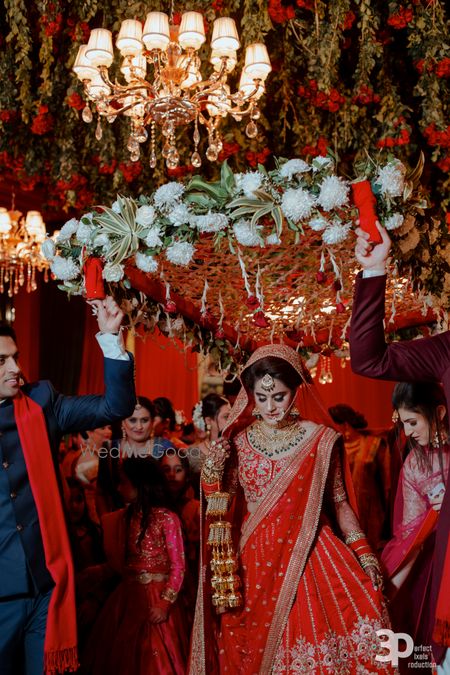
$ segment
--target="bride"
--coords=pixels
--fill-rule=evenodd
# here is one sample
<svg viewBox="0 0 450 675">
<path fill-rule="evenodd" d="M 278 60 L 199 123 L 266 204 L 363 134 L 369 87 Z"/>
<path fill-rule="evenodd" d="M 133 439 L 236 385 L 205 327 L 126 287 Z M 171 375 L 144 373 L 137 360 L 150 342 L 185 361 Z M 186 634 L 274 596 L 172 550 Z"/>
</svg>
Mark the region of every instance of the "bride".
<svg viewBox="0 0 450 675">
<path fill-rule="evenodd" d="M 190 673 L 225 673 L 247 675 L 278 673 L 347 673 L 392 672 L 391 665 L 374 658 L 385 653 L 376 631 L 390 626 L 381 593 L 382 581 L 377 560 L 370 549 L 355 514 L 353 493 L 341 437 L 329 426 L 329 419 L 316 393 L 309 374 L 297 353 L 285 345 L 267 345 L 255 351 L 241 374 L 242 388 L 232 409 L 224 435 L 227 440 L 217 442 L 202 468 L 202 485 L 211 516 L 221 515 L 217 505 L 228 490 L 233 496 L 228 515 L 239 556 L 239 569 L 233 569 L 232 544 L 215 541 L 213 531 L 218 526 L 226 530 L 225 517 L 209 527 L 209 544 L 214 543 L 211 574 L 208 546 L 204 546 L 190 661 Z M 236 572 L 243 582 L 239 590 Z"/>
</svg>

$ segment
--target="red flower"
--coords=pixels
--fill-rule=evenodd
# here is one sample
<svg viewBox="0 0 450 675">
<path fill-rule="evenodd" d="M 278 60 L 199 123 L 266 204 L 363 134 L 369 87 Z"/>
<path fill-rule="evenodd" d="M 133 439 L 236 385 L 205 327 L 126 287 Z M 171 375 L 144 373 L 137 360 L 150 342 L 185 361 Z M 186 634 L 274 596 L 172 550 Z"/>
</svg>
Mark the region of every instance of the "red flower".
<svg viewBox="0 0 450 675">
<path fill-rule="evenodd" d="M 67 97 L 67 102 L 69 106 L 77 110 L 82 110 L 85 106 L 86 105 L 84 100 L 78 93 L 74 93 Z"/>
<path fill-rule="evenodd" d="M 3 110 L 1 111 L 0 112 L 0 119 L 1 121 L 6 123 L 11 121 L 18 116 L 18 112 L 15 110 Z"/>
<path fill-rule="evenodd" d="M 327 156 L 327 150 L 329 143 L 325 137 L 320 136 L 315 145 L 304 146 L 301 151 L 301 154 L 313 157 L 320 156 L 318 155 Z"/>
<path fill-rule="evenodd" d="M 32 133 L 39 135 L 43 135 L 49 132 L 53 128 L 54 124 L 54 120 L 51 114 L 48 113 L 48 106 L 44 105 L 40 105 L 38 112 L 38 115 L 34 117 L 31 127 Z"/>
<path fill-rule="evenodd" d="M 343 26 L 342 24 L 342 28 L 345 32 L 345 30 L 349 30 L 353 25 L 356 19 L 356 16 L 353 11 L 348 11 L 345 16 Z"/>
<path fill-rule="evenodd" d="M 230 143 L 224 142 L 223 147 L 218 157 L 218 161 L 221 162 L 225 161 L 228 158 L 238 153 L 241 148 L 238 143 Z"/>
<path fill-rule="evenodd" d="M 257 167 L 258 164 L 265 164 L 268 158 L 271 154 L 271 152 L 268 148 L 264 148 L 261 152 L 258 153 L 251 151 L 246 152 L 245 157 L 248 163 L 252 167 Z"/>
<path fill-rule="evenodd" d="M 450 58 L 444 58 L 444 59 L 437 63 L 435 67 L 435 72 L 438 77 L 450 77 Z"/>
<path fill-rule="evenodd" d="M 186 166 L 179 166 L 173 169 L 167 169 L 167 172 L 168 176 L 175 178 L 182 178 L 186 176 L 188 174 L 193 172 L 194 170 L 194 166 L 190 164 Z"/>
<path fill-rule="evenodd" d="M 291 6 L 287 6 L 282 5 L 281 0 L 269 0 L 268 7 L 268 12 L 271 19 L 274 23 L 284 23 L 291 19 L 295 18 L 295 8 Z"/>
<path fill-rule="evenodd" d="M 109 164 L 105 163 L 100 164 L 98 170 L 100 175 L 111 175 L 113 174 L 115 170 L 117 165 L 117 160 L 113 158 Z"/>
<path fill-rule="evenodd" d="M 436 163 L 439 168 L 444 172 L 450 172 L 450 154 L 447 155 L 447 156 L 440 160 Z"/>
<path fill-rule="evenodd" d="M 314 4 L 313 0 L 296 0 L 296 3 L 299 8 L 301 8 L 312 11 L 314 8 Z"/>
<path fill-rule="evenodd" d="M 400 29 L 404 28 L 412 21 L 413 17 L 413 9 L 410 7 L 404 7 L 399 10 L 396 14 L 391 15 L 388 19 L 387 23 L 396 29 Z"/>
<path fill-rule="evenodd" d="M 141 162 L 137 161 L 138 162 L 122 162 L 119 164 L 119 168 L 123 175 L 126 182 L 130 183 L 138 177 L 141 173 L 143 169 Z"/>
<path fill-rule="evenodd" d="M 223 10 L 224 6 L 224 0 L 213 0 L 212 4 L 211 2 L 212 7 L 216 13 L 220 13 Z"/>
</svg>

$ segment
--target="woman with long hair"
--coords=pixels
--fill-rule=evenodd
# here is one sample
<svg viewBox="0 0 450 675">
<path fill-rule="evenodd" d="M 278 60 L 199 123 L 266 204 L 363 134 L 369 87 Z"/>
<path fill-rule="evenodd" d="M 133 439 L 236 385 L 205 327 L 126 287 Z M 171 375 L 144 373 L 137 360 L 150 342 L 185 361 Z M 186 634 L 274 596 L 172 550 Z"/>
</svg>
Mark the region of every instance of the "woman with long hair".
<svg viewBox="0 0 450 675">
<path fill-rule="evenodd" d="M 191 468 L 194 473 L 199 473 L 205 459 L 209 453 L 211 443 L 217 440 L 220 436 L 227 422 L 231 408 L 229 402 L 226 398 L 215 393 L 211 393 L 206 396 L 194 406 L 193 415 L 193 424 L 199 436 L 199 440 L 187 449 L 187 454 Z"/>
<path fill-rule="evenodd" d="M 435 530 L 445 491 L 450 461 L 449 428 L 445 394 L 442 388 L 437 383 L 400 383 L 395 386 L 392 398 L 395 414 L 408 440 L 409 453 L 400 472 L 394 510 L 393 538 L 384 549 L 382 559 L 390 584 L 392 618 L 396 629 L 410 634 L 416 644 L 432 645 L 432 635 L 435 617 L 431 616 L 430 605 L 435 606 L 436 598 L 431 598 L 431 573 L 435 542 Z"/>
<path fill-rule="evenodd" d="M 96 498 L 97 512 L 101 516 L 114 510 L 123 507 L 123 500 L 118 490 L 120 467 L 126 457 L 137 457 L 144 458 L 148 457 L 161 458 L 168 449 L 172 448 L 172 444 L 166 439 L 154 435 L 153 423 L 155 415 L 155 409 L 151 400 L 143 396 L 138 396 L 133 414 L 129 417 L 122 420 L 122 439 L 112 441 L 112 447 L 100 457 L 98 473 Z"/>
<path fill-rule="evenodd" d="M 87 672 L 93 675 L 150 675 L 154 673 L 184 675 L 189 637 L 182 605 L 176 601 L 183 582 L 185 565 L 184 549 L 180 519 L 173 511 L 172 500 L 164 477 L 157 462 L 151 458 L 128 458 L 122 463 L 119 489 L 127 508 L 103 516 L 104 546 L 109 568 L 121 576 L 122 581 L 107 601 L 97 621 L 90 639 L 84 666 Z"/>
<path fill-rule="evenodd" d="M 367 430 L 368 424 L 363 414 L 355 410 L 347 404 L 337 404 L 329 408 L 329 413 L 337 428 L 342 433 L 347 458 L 350 468 L 358 509 L 358 515 L 362 530 L 366 533 L 369 543 L 375 551 L 379 551 L 390 535 L 388 520 L 390 497 L 390 462 L 389 451 L 386 440 L 383 436 L 374 434 Z"/>
<path fill-rule="evenodd" d="M 354 511 L 354 497 L 340 437 L 330 426 L 329 418 L 316 393 L 309 374 L 298 354 L 285 345 L 267 345 L 256 350 L 241 373 L 242 388 L 231 411 L 223 439 L 214 445 L 202 468 L 202 484 L 208 500 L 209 527 L 204 534 L 208 544 L 202 552 L 201 570 L 190 660 L 190 673 L 239 673 L 243 675 L 308 672 L 324 673 L 391 672 L 388 665 L 374 658 L 384 652 L 377 631 L 390 626 L 381 594 L 382 581 L 376 557 L 371 552 Z M 228 496 L 234 494 L 232 508 L 224 516 Z"/>
</svg>

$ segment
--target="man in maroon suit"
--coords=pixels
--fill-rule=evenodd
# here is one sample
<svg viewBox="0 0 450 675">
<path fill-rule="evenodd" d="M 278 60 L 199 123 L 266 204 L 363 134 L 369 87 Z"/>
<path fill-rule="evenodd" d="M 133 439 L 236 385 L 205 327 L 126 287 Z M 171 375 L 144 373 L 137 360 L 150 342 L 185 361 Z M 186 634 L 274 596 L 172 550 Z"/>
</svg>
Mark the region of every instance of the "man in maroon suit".
<svg viewBox="0 0 450 675">
<path fill-rule="evenodd" d="M 363 269 L 356 278 L 350 336 L 351 365 L 354 372 L 371 378 L 402 381 L 433 381 L 442 382 L 446 393 L 448 409 L 450 412 L 450 331 L 425 339 L 386 344 L 384 332 L 384 313 L 386 274 L 386 263 L 389 253 L 391 242 L 385 229 L 377 224 L 383 241 L 374 247 L 369 241 L 369 235 L 361 229 L 357 229 L 356 257 Z M 445 565 L 450 565 L 450 547 L 446 557 L 450 528 L 450 486 L 448 486 L 441 509 L 437 530 L 430 603 L 430 642 L 436 615 L 437 598 L 440 591 L 439 603 L 441 607 L 445 592 L 448 600 L 445 602 L 447 609 L 445 618 L 438 616 L 438 621 L 441 625 L 439 645 L 433 643 L 433 653 L 437 662 L 441 662 L 446 650 L 442 645 L 450 646 L 450 589 L 440 585 Z"/>
</svg>

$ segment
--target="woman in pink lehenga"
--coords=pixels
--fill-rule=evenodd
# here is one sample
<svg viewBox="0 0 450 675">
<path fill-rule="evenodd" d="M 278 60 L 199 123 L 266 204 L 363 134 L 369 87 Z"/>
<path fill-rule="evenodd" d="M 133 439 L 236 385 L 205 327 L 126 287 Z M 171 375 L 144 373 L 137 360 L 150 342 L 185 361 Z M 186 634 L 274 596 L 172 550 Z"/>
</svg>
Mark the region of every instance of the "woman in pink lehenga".
<svg viewBox="0 0 450 675">
<path fill-rule="evenodd" d="M 450 450 L 448 434 L 448 420 L 445 395 L 441 387 L 434 383 L 402 383 L 396 385 L 393 394 L 393 404 L 408 440 L 410 451 L 401 469 L 394 510 L 394 536 L 383 551 L 382 560 L 390 581 L 392 598 L 391 607 L 394 629 L 408 633 L 413 637 L 415 644 L 432 646 L 436 658 L 443 647 L 432 643 L 432 633 L 435 617 L 430 615 L 431 585 L 431 572 L 434 549 L 435 528 L 444 496 L 450 461 Z"/>
<path fill-rule="evenodd" d="M 185 671 L 189 637 L 184 610 L 177 597 L 183 583 L 185 564 L 181 524 L 177 515 L 166 507 L 170 502 L 164 478 L 155 460 L 151 458 L 132 458 L 124 460 L 119 490 L 128 508 L 108 514 L 102 518 L 105 551 L 109 565 L 93 568 L 100 579 L 112 571 L 121 575 L 122 581 L 107 601 L 93 629 L 83 662 L 84 672 L 94 675 L 183 675 Z"/>
</svg>

